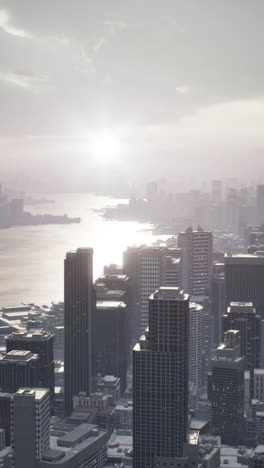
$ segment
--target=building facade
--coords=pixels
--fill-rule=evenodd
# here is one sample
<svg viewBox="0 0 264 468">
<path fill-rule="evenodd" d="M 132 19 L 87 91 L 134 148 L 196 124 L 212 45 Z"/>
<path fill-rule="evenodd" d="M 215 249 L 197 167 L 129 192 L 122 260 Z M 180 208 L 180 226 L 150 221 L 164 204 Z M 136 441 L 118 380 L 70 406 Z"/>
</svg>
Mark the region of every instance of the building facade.
<svg viewBox="0 0 264 468">
<path fill-rule="evenodd" d="M 182 457 L 187 438 L 188 424 L 189 384 L 189 297 L 177 288 L 161 287 L 149 298 L 149 327 L 134 348 L 133 353 L 133 399 L 134 405 L 133 424 L 134 468 L 152 468 L 158 458 L 166 457 Z"/>
<path fill-rule="evenodd" d="M 68 415 L 72 410 L 72 397 L 82 391 L 91 393 L 92 387 L 92 335 L 93 319 L 95 308 L 95 297 L 93 285 L 93 250 L 89 248 L 81 248 L 76 251 L 68 252 L 64 264 L 64 304 L 65 310 L 64 331 L 65 335 L 64 356 L 65 388 L 65 411 Z"/>
</svg>

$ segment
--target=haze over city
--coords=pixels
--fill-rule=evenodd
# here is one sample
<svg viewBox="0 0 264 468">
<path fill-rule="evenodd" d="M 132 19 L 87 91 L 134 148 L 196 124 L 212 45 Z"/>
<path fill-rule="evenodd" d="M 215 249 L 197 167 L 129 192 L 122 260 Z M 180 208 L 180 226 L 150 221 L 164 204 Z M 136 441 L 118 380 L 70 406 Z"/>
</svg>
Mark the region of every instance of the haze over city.
<svg viewBox="0 0 264 468">
<path fill-rule="evenodd" d="M 264 468 L 264 59 L 264 1 L 253 0 L 0 0 L 0 468 Z"/>
<path fill-rule="evenodd" d="M 44 2 L 31 0 L 0 0 L 0 40 L 1 44 L 0 91 L 1 100 L 0 133 L 1 174 L 4 181 L 21 189 L 40 190 L 97 190 L 97 180 L 106 172 L 109 179 L 115 182 L 120 179 L 131 185 L 169 175 L 174 180 L 182 179 L 182 172 L 189 179 L 194 175 L 201 178 L 229 177 L 231 172 L 244 179 L 245 174 L 255 180 L 263 169 L 263 114 L 264 74 L 262 45 L 264 32 L 262 22 L 264 6 L 260 0 L 205 0 L 201 2 L 170 0 L 118 1 L 48 0 Z M 100 157 L 98 157 L 98 139 L 100 143 Z M 111 153 L 104 151 L 107 146 Z"/>
</svg>

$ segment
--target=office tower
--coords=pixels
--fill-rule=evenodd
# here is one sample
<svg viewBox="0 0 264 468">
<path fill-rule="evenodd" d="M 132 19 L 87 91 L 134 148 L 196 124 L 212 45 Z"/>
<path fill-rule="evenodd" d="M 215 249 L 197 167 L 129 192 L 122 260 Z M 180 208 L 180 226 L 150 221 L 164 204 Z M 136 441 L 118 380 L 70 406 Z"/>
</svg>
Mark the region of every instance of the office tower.
<svg viewBox="0 0 264 468">
<path fill-rule="evenodd" d="M 43 330 L 35 330 L 31 332 L 15 332 L 8 336 L 6 343 L 7 345 L 7 352 L 14 350 L 28 350 L 39 356 L 39 382 L 37 386 L 43 388 L 47 388 L 50 390 L 51 406 L 53 410 L 54 402 L 54 370 L 53 347 L 53 335 L 50 333 Z"/>
<path fill-rule="evenodd" d="M 37 464 L 41 459 L 45 452 L 49 447 L 50 410 L 50 405 L 49 390 L 45 389 L 29 388 L 21 388 L 13 395 L 12 402 L 12 444 L 14 468 L 35 468 Z"/>
<path fill-rule="evenodd" d="M 94 346 L 94 365 L 95 375 L 100 374 L 103 376 L 112 375 L 120 378 L 121 388 L 121 392 L 124 392 L 126 388 L 126 377 L 129 348 L 127 319 L 126 310 L 126 306 L 123 302 L 113 301 L 97 301 L 94 322 L 94 334 L 93 338 Z"/>
<path fill-rule="evenodd" d="M 239 330 L 240 334 L 241 355 L 245 357 L 245 369 L 249 370 L 253 373 L 253 369 L 260 367 L 260 363 L 261 355 L 260 351 L 261 345 L 261 321 L 260 316 L 258 316 L 252 302 L 231 302 L 226 313 L 223 317 L 223 325 L 224 331 L 231 330 Z"/>
<path fill-rule="evenodd" d="M 239 330 L 230 330 L 225 333 L 224 339 L 224 343 L 217 348 L 217 355 L 212 361 L 212 371 L 208 378 L 208 398 L 211 402 L 212 408 L 212 427 L 213 433 L 222 436 L 222 444 L 237 445 L 243 442 L 244 418 L 244 376 L 245 358 L 241 356 Z"/>
<path fill-rule="evenodd" d="M 181 275 L 182 277 L 182 261 L 180 257 L 176 258 L 168 255 L 169 256 L 165 256 L 163 262 L 164 262 L 163 266 L 162 283 L 163 286 L 172 287 L 181 287 L 182 280 Z"/>
<path fill-rule="evenodd" d="M 253 398 L 261 401 L 264 402 L 264 369 L 254 369 L 254 393 Z"/>
<path fill-rule="evenodd" d="M 225 280 L 224 273 L 220 273 L 216 272 L 213 276 L 212 281 L 212 294 L 211 298 L 212 302 L 211 307 L 213 323 L 212 343 L 214 348 L 218 347 L 222 340 L 222 317 L 226 309 L 225 304 Z"/>
<path fill-rule="evenodd" d="M 264 319 L 264 289 L 263 285 L 264 269 L 264 256 L 259 256 L 248 254 L 225 254 L 225 269 L 226 307 L 228 307 L 231 302 L 252 302 L 256 310 L 257 315 L 259 315 Z"/>
<path fill-rule="evenodd" d="M 134 348 L 133 353 L 133 402 L 134 406 L 133 425 L 134 467 L 139 468 L 153 467 L 156 457 L 182 457 L 185 443 L 187 439 L 188 421 L 189 379 L 189 297 L 177 288 L 167 287 L 161 287 L 149 298 L 149 327 Z"/>
<path fill-rule="evenodd" d="M 34 354 L 29 351 L 19 350 L 13 350 L 0 357 L 0 387 L 3 392 L 7 392 L 14 393 L 22 386 L 34 387 L 38 386 L 39 380 L 39 359 L 38 355 Z"/>
<path fill-rule="evenodd" d="M 213 203 L 217 204 L 221 203 L 222 199 L 222 182 L 219 180 L 214 180 L 212 181 L 211 192 L 211 198 Z"/>
<path fill-rule="evenodd" d="M 148 303 L 149 297 L 155 290 L 161 286 L 166 286 L 166 280 L 172 287 L 172 280 L 178 281 L 180 264 L 166 258 L 171 257 L 175 259 L 179 258 L 181 254 L 181 250 L 176 248 L 162 247 L 150 247 L 143 246 L 139 247 L 130 247 L 124 252 L 123 261 L 123 265 L 124 273 L 130 277 L 131 285 L 131 308 L 134 317 L 133 338 L 137 340 L 140 333 L 143 333 L 148 324 Z M 173 286 L 178 286 L 178 283 Z"/>
<path fill-rule="evenodd" d="M 64 296 L 65 318 L 64 322 L 65 340 L 65 358 L 64 362 L 65 382 L 65 411 L 68 415 L 72 410 L 72 397 L 82 391 L 91 393 L 92 387 L 92 323 L 95 306 L 95 295 L 93 285 L 93 250 L 89 248 L 80 248 L 75 251 L 68 252 L 64 264 Z"/>
<path fill-rule="evenodd" d="M 0 392 L 0 428 L 4 428 L 5 432 L 6 445 L 9 446 L 11 445 L 11 401 L 12 393 L 6 393 Z"/>
<path fill-rule="evenodd" d="M 264 185 L 259 185 L 257 186 L 256 203 L 257 219 L 257 223 L 262 224 L 264 223 Z"/>
<path fill-rule="evenodd" d="M 158 201 L 159 194 L 158 191 L 158 183 L 154 181 L 147 183 L 146 192 L 146 196 L 148 203 L 154 203 Z"/>
<path fill-rule="evenodd" d="M 191 302 L 190 305 L 190 324 L 189 341 L 190 345 L 189 358 L 190 365 L 189 378 L 192 387 L 192 394 L 195 400 L 200 397 L 202 386 L 202 320 L 203 308 L 201 305 Z"/>
<path fill-rule="evenodd" d="M 96 297 L 97 300 L 110 300 L 122 302 L 126 303 L 127 338 L 131 349 L 134 344 L 133 340 L 133 328 L 134 322 L 132 304 L 132 297 L 131 282 L 129 277 L 121 273 L 110 273 L 108 274 L 104 274 L 97 279 L 95 283 Z M 132 348 L 131 350 L 130 357 L 132 353 Z"/>
<path fill-rule="evenodd" d="M 182 250 L 182 269 L 183 273 L 182 278 L 182 287 L 187 293 L 195 296 L 208 295 L 211 287 L 213 254 L 213 237 L 211 232 L 205 231 L 199 227 L 196 232 L 190 227 L 184 232 L 179 233 L 178 238 L 178 245 Z"/>
</svg>

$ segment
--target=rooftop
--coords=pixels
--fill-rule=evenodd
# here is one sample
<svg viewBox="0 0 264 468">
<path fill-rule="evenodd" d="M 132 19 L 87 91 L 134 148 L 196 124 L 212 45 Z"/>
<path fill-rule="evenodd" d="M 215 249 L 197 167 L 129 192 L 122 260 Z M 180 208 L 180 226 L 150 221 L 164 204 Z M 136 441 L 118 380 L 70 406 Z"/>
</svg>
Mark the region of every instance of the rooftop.
<svg viewBox="0 0 264 468">
<path fill-rule="evenodd" d="M 96 308 L 99 309 L 116 309 L 123 308 L 123 310 L 126 306 L 127 305 L 123 302 L 117 301 L 110 300 L 106 301 L 97 301 L 96 304 Z"/>
</svg>

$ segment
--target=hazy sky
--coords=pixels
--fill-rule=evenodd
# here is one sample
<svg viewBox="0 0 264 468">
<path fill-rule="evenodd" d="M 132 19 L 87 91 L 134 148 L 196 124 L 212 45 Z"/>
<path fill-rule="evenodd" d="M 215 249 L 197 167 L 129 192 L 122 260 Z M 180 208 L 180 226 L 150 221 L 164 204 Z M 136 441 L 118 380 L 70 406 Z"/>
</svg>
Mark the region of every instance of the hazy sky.
<svg viewBox="0 0 264 468">
<path fill-rule="evenodd" d="M 264 29 L 264 0 L 0 0 L 0 171 L 4 180 L 31 187 L 33 182 L 41 187 L 92 188 L 96 177 L 107 176 L 112 172 L 132 182 L 167 174 L 171 178 L 217 176 L 234 175 L 257 177 L 264 169 L 264 62 L 263 57 Z M 97 139 L 109 137 L 118 142 L 119 150 L 115 159 L 110 162 L 95 159 L 91 149 L 95 134 Z"/>
</svg>

